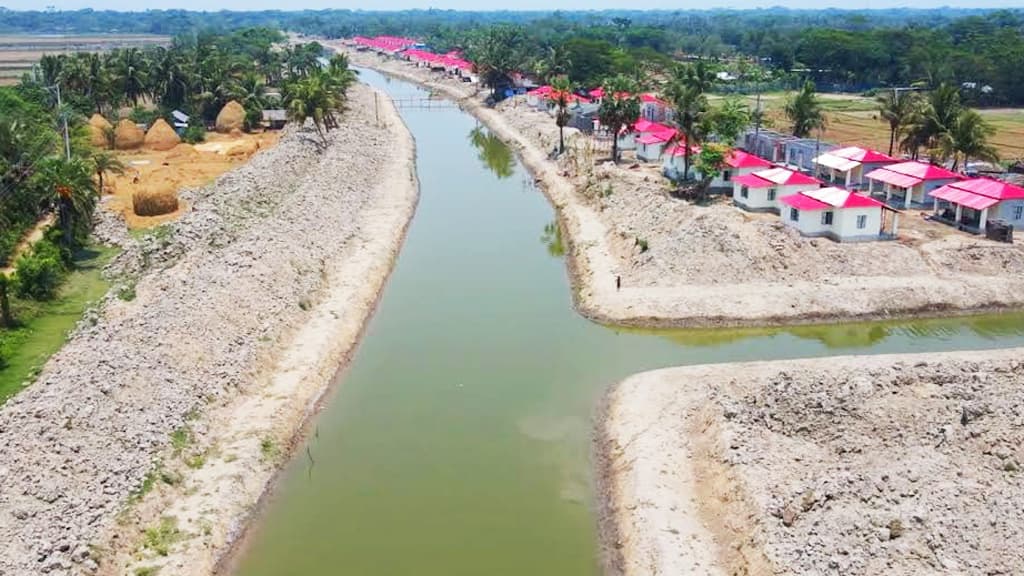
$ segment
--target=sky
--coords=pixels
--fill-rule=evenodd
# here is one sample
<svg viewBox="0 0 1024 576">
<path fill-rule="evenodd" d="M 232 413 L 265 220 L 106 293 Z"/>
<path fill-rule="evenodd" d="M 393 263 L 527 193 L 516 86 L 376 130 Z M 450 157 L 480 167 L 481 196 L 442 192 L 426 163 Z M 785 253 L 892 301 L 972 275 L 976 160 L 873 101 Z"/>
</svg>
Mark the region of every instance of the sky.
<svg viewBox="0 0 1024 576">
<path fill-rule="evenodd" d="M 286 3 L 263 0 L 220 0 L 212 3 L 208 0 L 149 0 L 142 2 L 134 0 L 0 0 L 0 6 L 15 10 L 40 9 L 51 6 L 59 11 L 84 8 L 123 10 L 136 10 L 177 8 L 195 10 L 223 9 L 234 10 L 342 8 L 376 10 L 385 9 L 431 8 L 466 10 L 495 9 L 543 10 L 606 9 L 618 8 L 641 9 L 702 9 L 718 7 L 747 8 L 782 6 L 795 9 L 836 7 L 854 9 L 870 9 L 899 7 L 918 8 L 959 7 L 968 8 L 1024 8 L 1024 0 L 764 0 L 505 0 L 492 3 L 482 3 L 478 0 L 433 0 L 429 3 L 405 0 L 296 0 Z"/>
</svg>

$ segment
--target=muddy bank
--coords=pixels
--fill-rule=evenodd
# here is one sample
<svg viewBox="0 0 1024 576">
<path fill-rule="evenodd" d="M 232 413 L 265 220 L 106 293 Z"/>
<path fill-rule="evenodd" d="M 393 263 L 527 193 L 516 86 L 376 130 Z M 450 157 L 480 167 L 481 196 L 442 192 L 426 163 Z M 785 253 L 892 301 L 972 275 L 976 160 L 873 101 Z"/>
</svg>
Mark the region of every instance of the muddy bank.
<svg viewBox="0 0 1024 576">
<path fill-rule="evenodd" d="M 1024 492 L 1018 478 L 1024 459 L 1024 427 L 1019 426 L 1024 403 L 1024 366 L 1020 350 L 839 358 L 675 368 L 635 375 L 610 391 L 602 421 L 598 423 L 599 475 L 605 494 L 602 532 L 613 573 L 630 574 L 818 574 L 1009 574 L 1024 561 Z"/>
<path fill-rule="evenodd" d="M 36 383 L 0 409 L 0 572 L 7 574 L 128 574 L 151 566 L 169 574 L 208 574 L 242 530 L 247 518 L 285 456 L 292 439 L 354 345 L 389 272 L 417 200 L 413 142 L 389 100 L 381 98 L 381 123 L 374 121 L 374 92 L 362 85 L 353 89 L 347 118 L 324 146 L 311 130 L 289 130 L 275 146 L 205 188 L 186 192 L 191 210 L 182 219 L 135 242 L 103 223 L 104 232 L 130 246 L 114 266 L 123 278 L 121 297 L 111 296 L 48 363 Z"/>
<path fill-rule="evenodd" d="M 459 103 L 517 151 L 558 210 L 566 235 L 577 309 L 596 321 L 635 326 L 760 326 L 938 316 L 996 311 L 1024 307 L 1024 294 L 1009 287 L 1024 270 L 1024 249 L 955 233 L 939 225 L 923 233 L 907 231 L 907 241 L 847 244 L 804 238 L 781 225 L 774 216 L 750 215 L 723 203 L 700 206 L 672 198 L 657 165 L 610 164 L 591 138 L 567 128 L 567 153 L 554 162 L 546 154 L 558 142 L 557 129 L 550 115 L 528 108 L 521 96 L 492 109 L 484 106 L 479 88 L 390 58 L 348 50 L 351 61 L 424 86 Z M 622 289 L 616 290 L 616 277 L 622 277 Z"/>
</svg>

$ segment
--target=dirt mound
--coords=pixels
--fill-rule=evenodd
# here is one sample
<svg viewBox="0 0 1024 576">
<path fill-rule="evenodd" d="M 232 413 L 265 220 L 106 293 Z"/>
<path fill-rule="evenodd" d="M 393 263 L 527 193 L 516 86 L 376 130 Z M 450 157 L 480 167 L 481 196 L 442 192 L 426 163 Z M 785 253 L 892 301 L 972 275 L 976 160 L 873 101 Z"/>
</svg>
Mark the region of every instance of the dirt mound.
<svg viewBox="0 0 1024 576">
<path fill-rule="evenodd" d="M 161 117 L 152 125 L 146 134 L 144 141 L 145 147 L 153 150 L 164 151 L 172 149 L 180 143 L 180 138 L 170 125 Z"/>
<path fill-rule="evenodd" d="M 237 128 L 233 128 L 229 133 L 230 136 L 234 138 L 240 138 L 243 136 L 243 132 L 239 129 Z"/>
<path fill-rule="evenodd" d="M 216 131 L 225 134 L 230 133 L 234 130 L 240 131 L 244 128 L 244 124 L 246 115 L 245 109 L 237 101 L 231 100 L 221 110 L 216 119 Z"/>
<path fill-rule="evenodd" d="M 166 158 L 170 159 L 191 158 L 196 156 L 200 153 L 191 145 L 186 143 L 179 143 L 170 150 Z"/>
<path fill-rule="evenodd" d="M 255 153 L 259 148 L 258 143 L 253 140 L 245 140 L 233 145 L 227 150 L 226 154 L 232 157 L 245 156 L 249 156 Z"/>
<path fill-rule="evenodd" d="M 127 119 L 119 121 L 115 130 L 115 148 L 119 150 L 129 150 L 141 148 L 145 141 L 145 133 L 133 122 Z"/>
<path fill-rule="evenodd" d="M 178 209 L 179 203 L 177 192 L 172 188 L 165 188 L 153 190 L 140 190 L 132 195 L 133 210 L 137 216 L 159 216 L 172 213 Z"/>
</svg>

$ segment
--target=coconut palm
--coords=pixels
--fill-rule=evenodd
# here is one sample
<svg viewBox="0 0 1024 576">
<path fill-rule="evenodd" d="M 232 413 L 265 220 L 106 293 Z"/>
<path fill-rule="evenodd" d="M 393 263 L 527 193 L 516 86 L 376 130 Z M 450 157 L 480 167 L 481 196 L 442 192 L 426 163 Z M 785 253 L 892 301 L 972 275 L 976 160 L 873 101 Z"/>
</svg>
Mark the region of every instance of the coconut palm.
<svg viewBox="0 0 1024 576">
<path fill-rule="evenodd" d="M 891 92 L 887 91 L 879 95 L 876 100 L 881 118 L 889 124 L 890 132 L 890 138 L 888 154 L 893 155 L 897 143 L 900 139 L 905 128 L 909 126 L 916 116 L 920 103 L 917 94 L 913 92 L 900 92 L 894 89 Z"/>
<path fill-rule="evenodd" d="M 599 122 L 609 130 L 612 138 L 612 162 L 618 162 L 618 137 L 623 128 L 632 125 L 638 118 L 640 114 L 640 103 L 636 93 L 636 85 L 630 78 L 621 75 L 606 79 L 602 87 L 604 94 L 598 112 Z"/>
<path fill-rule="evenodd" d="M 131 102 L 133 106 L 137 106 L 139 100 L 149 93 L 148 65 L 142 51 L 136 48 L 128 48 L 117 52 L 114 60 L 115 68 L 115 74 L 117 85 L 125 99 Z"/>
<path fill-rule="evenodd" d="M 787 117 L 792 123 L 792 129 L 793 135 L 799 138 L 807 138 L 814 130 L 823 131 L 828 123 L 820 102 L 817 97 L 814 82 L 807 81 L 798 93 L 790 98 L 785 105 L 784 111 Z"/>
<path fill-rule="evenodd" d="M 126 166 L 115 156 L 107 152 L 98 152 L 92 156 L 93 168 L 97 177 L 98 185 L 98 192 L 102 195 L 104 188 L 104 178 L 106 173 L 120 174 L 124 174 Z"/>
<path fill-rule="evenodd" d="M 538 77 L 544 81 L 549 81 L 558 76 L 567 75 L 572 66 L 568 52 L 562 44 L 555 44 L 557 45 L 548 46 L 542 57 L 537 60 L 534 67 Z"/>
<path fill-rule="evenodd" d="M 946 152 L 951 154 L 953 161 L 952 170 L 957 170 L 961 160 L 965 169 L 971 158 L 994 163 L 999 161 L 998 151 L 989 143 L 988 139 L 995 134 L 995 129 L 986 122 L 976 110 L 963 109 L 957 119 L 949 138 L 950 146 Z"/>
<path fill-rule="evenodd" d="M 559 154 L 564 153 L 565 148 L 564 143 L 564 127 L 569 123 L 571 116 L 569 109 L 569 105 L 572 94 L 571 89 L 571 85 L 567 77 L 563 76 L 558 76 L 552 80 L 552 97 L 556 106 L 555 120 L 559 130 Z"/>
<path fill-rule="evenodd" d="M 233 79 L 229 84 L 227 90 L 227 96 L 231 99 L 238 101 L 246 111 L 245 128 L 250 129 L 259 124 L 262 118 L 262 112 L 266 105 L 266 88 L 263 77 L 255 72 L 250 72 L 238 79 Z"/>
<path fill-rule="evenodd" d="M 704 92 L 709 85 L 705 68 L 692 65 L 681 65 L 674 69 L 672 78 L 666 89 L 666 95 L 675 108 L 675 123 L 684 148 L 684 167 L 682 180 L 688 180 L 691 163 L 692 148 L 700 143 L 705 136 L 706 120 L 708 109 L 708 101 Z"/>
</svg>

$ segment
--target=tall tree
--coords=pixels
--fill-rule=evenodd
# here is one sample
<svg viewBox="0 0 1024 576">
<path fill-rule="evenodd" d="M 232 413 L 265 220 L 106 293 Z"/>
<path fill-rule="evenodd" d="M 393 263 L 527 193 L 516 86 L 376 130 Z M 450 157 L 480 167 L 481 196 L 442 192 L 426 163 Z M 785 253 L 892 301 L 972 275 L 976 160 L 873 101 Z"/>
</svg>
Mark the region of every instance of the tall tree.
<svg viewBox="0 0 1024 576">
<path fill-rule="evenodd" d="M 682 180 L 689 180 L 693 148 L 699 145 L 705 136 L 708 102 L 705 92 L 710 85 L 707 78 L 706 68 L 690 64 L 677 66 L 666 89 L 666 95 L 675 108 L 675 123 L 682 138 L 684 165 Z"/>
<path fill-rule="evenodd" d="M 966 170 L 968 162 L 972 159 L 995 163 L 999 161 L 998 151 L 989 142 L 989 138 L 995 134 L 995 129 L 983 119 L 977 111 L 972 109 L 963 109 L 958 117 L 951 133 L 949 152 L 952 156 L 953 162 L 952 169 L 956 171 L 961 164 Z"/>
<path fill-rule="evenodd" d="M 571 114 L 569 110 L 570 101 L 572 96 L 571 85 L 567 77 L 563 76 L 558 76 L 552 80 L 552 97 L 556 106 L 555 115 L 555 120 L 559 130 L 559 154 L 564 153 L 565 149 L 564 140 L 564 127 L 567 126 L 571 118 Z"/>
<path fill-rule="evenodd" d="M 742 99 L 735 97 L 728 97 L 717 106 L 712 108 L 708 116 L 710 125 L 708 131 L 717 136 L 719 141 L 730 147 L 734 146 L 740 137 L 753 120 L 752 112 L 747 104 Z"/>
<path fill-rule="evenodd" d="M 881 118 L 889 124 L 890 134 L 888 155 L 893 156 L 896 145 L 902 137 L 904 129 L 910 125 L 919 110 L 920 100 L 915 92 L 901 92 L 894 89 L 890 91 L 886 91 L 879 95 L 876 100 Z"/>
<path fill-rule="evenodd" d="M 473 38 L 466 53 L 468 59 L 472 62 L 484 85 L 492 89 L 492 95 L 498 96 L 497 91 L 511 84 L 511 77 L 514 72 L 525 68 L 526 60 L 525 50 L 526 38 L 525 32 L 521 27 L 509 25 L 499 25 L 485 29 Z"/>
<path fill-rule="evenodd" d="M 131 102 L 133 106 L 138 105 L 138 101 L 149 92 L 148 64 L 143 52 L 136 48 L 126 48 L 116 53 L 115 66 L 116 82 L 124 98 Z"/>
<path fill-rule="evenodd" d="M 608 129 L 612 138 L 612 161 L 617 163 L 619 158 L 618 147 L 618 138 L 623 128 L 630 126 L 637 121 L 640 115 L 640 102 L 636 92 L 636 84 L 627 77 L 620 75 L 606 79 L 602 87 L 604 94 L 598 112 L 599 119 L 602 125 Z"/>
<path fill-rule="evenodd" d="M 119 174 L 123 174 L 125 170 L 125 166 L 117 157 L 110 153 L 101 151 L 94 154 L 92 157 L 93 168 L 97 177 L 98 185 L 97 190 L 101 195 L 104 190 L 104 178 L 107 173 Z"/>
<path fill-rule="evenodd" d="M 816 93 L 815 84 L 807 80 L 798 93 L 787 100 L 784 110 L 787 117 L 791 122 L 793 135 L 799 138 L 807 138 L 814 130 L 823 131 L 827 123 L 826 116 Z"/>
</svg>

